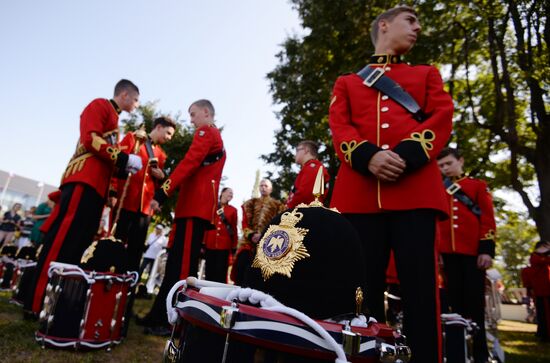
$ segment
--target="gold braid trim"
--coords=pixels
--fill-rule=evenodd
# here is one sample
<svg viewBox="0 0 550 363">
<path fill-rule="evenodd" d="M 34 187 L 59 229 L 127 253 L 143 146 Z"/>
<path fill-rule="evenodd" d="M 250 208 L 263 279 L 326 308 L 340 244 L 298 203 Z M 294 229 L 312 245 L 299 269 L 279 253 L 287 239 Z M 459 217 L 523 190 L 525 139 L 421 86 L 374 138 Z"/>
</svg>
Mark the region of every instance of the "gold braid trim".
<svg viewBox="0 0 550 363">
<path fill-rule="evenodd" d="M 488 240 L 494 240 L 496 236 L 495 230 L 491 229 L 490 230 L 489 229 L 485 235 L 484 235 L 483 239 Z"/>
<path fill-rule="evenodd" d="M 95 133 L 92 133 L 92 146 L 96 151 L 100 151 L 101 147 L 103 144 L 107 144 L 106 140 L 99 136 Z"/>
<path fill-rule="evenodd" d="M 162 185 L 161 188 L 167 196 L 169 193 L 169 191 L 171 187 L 171 179 L 167 179 Z"/>
<path fill-rule="evenodd" d="M 433 145 L 430 141 L 434 141 L 436 137 L 434 132 L 431 130 L 427 129 L 422 131 L 422 133 L 416 132 L 411 133 L 411 137 L 403 140 L 410 140 L 415 141 L 420 143 L 428 159 L 430 159 L 429 151 L 433 150 Z"/>
<path fill-rule="evenodd" d="M 349 142 L 342 142 L 340 145 L 340 149 L 344 155 L 344 159 L 348 164 L 349 162 L 350 168 L 352 165 L 352 159 L 351 157 L 354 150 L 362 144 L 363 143 L 368 141 L 366 140 L 362 141 L 358 143 L 356 140 L 353 140 L 348 143 Z"/>
<path fill-rule="evenodd" d="M 115 147 L 112 147 L 110 146 L 106 148 L 106 152 L 110 155 L 111 160 L 116 161 L 118 157 L 118 155 L 121 151 L 121 150 Z"/>
<path fill-rule="evenodd" d="M 82 170 L 85 163 L 86 159 L 94 155 L 91 153 L 87 153 L 71 160 L 67 166 L 65 171 L 63 175 L 64 175 L 64 179 L 65 178 L 77 172 Z"/>
</svg>

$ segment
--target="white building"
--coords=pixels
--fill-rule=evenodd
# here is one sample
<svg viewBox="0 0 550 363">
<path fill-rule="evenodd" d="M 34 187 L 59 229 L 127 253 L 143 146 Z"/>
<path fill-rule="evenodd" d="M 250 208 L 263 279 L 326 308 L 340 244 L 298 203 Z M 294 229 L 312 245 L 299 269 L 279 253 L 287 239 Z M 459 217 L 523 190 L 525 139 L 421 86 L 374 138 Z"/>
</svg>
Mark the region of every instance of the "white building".
<svg viewBox="0 0 550 363">
<path fill-rule="evenodd" d="M 56 186 L 46 184 L 40 181 L 28 178 L 12 173 L 0 170 L 0 207 L 3 212 L 10 209 L 13 204 L 17 202 L 21 203 L 23 206 L 23 210 L 26 210 L 33 206 L 36 206 L 46 200 L 48 194 L 58 189 Z"/>
</svg>

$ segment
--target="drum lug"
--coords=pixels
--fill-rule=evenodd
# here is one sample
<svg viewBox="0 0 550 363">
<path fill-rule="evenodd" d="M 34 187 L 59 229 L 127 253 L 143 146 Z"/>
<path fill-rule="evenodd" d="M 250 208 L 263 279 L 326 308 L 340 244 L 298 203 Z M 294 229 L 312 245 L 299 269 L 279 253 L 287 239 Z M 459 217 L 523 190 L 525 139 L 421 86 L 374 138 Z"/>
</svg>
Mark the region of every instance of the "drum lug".
<svg viewBox="0 0 550 363">
<path fill-rule="evenodd" d="M 397 338 L 396 339 L 396 344 L 397 362 L 401 362 L 406 363 L 411 359 L 411 355 L 412 355 L 410 347 L 407 346 L 406 336 L 401 334 L 402 333 L 398 330 L 399 337 Z"/>
<path fill-rule="evenodd" d="M 395 347 L 395 346 L 385 343 L 381 341 L 377 341 L 376 346 L 376 348 L 379 353 L 380 362 L 383 363 L 392 363 L 396 362 L 397 357 L 397 353 Z"/>
<path fill-rule="evenodd" d="M 220 316 L 220 322 L 219 322 L 222 327 L 226 329 L 231 329 L 233 326 L 235 322 L 236 314 L 239 310 L 236 303 L 232 302 L 230 306 L 223 306 L 222 309 Z"/>
<path fill-rule="evenodd" d="M 166 342 L 165 348 L 163 354 L 163 362 L 168 363 L 174 363 L 178 362 L 179 358 L 179 353 L 178 349 L 174 343 L 172 339 L 171 339 Z"/>
<path fill-rule="evenodd" d="M 350 322 L 346 321 L 344 328 L 342 331 L 342 344 L 345 354 L 351 355 L 358 354 L 361 342 L 361 334 L 352 331 L 350 326 Z"/>
</svg>

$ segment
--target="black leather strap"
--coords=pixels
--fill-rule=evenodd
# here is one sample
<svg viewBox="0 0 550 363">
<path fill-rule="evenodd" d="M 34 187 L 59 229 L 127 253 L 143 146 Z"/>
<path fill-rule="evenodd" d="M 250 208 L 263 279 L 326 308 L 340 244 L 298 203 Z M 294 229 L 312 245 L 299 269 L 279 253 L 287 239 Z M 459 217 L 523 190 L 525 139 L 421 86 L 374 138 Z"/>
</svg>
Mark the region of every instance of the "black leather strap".
<svg viewBox="0 0 550 363">
<path fill-rule="evenodd" d="M 459 184 L 453 182 L 448 178 L 444 178 L 444 185 L 446 189 L 447 193 L 453 196 L 467 207 L 472 213 L 478 217 L 481 217 L 482 212 L 480 208 L 469 196 L 464 193 Z"/>
<path fill-rule="evenodd" d="M 207 155 L 203 161 L 202 160 L 201 166 L 207 166 L 212 164 L 220 160 L 224 156 L 225 152 L 225 151 L 223 148 L 222 150 L 216 153 L 211 154 Z"/>
<path fill-rule="evenodd" d="M 233 236 L 233 231 L 230 225 L 225 216 L 223 206 L 221 206 L 221 203 L 218 203 L 218 213 L 227 230 L 230 237 L 231 239 Z"/>
<path fill-rule="evenodd" d="M 423 122 L 427 119 L 427 115 L 422 110 L 412 96 L 403 89 L 400 85 L 390 78 L 384 75 L 384 71 L 382 67 L 371 67 L 367 65 L 356 74 L 363 79 L 366 86 L 377 89 L 391 98 L 412 114 L 414 119 L 419 122 Z"/>
<path fill-rule="evenodd" d="M 158 161 L 154 154 L 154 152 L 151 139 L 148 136 L 145 142 L 145 147 L 148 155 L 149 163 L 150 165 L 154 166 L 158 165 Z"/>
</svg>

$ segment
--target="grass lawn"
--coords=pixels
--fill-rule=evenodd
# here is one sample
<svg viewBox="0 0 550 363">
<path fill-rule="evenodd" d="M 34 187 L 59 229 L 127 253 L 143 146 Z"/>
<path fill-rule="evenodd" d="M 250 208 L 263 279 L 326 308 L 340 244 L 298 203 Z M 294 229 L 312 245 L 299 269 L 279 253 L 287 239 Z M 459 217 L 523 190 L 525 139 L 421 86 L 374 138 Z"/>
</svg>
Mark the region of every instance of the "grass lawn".
<svg viewBox="0 0 550 363">
<path fill-rule="evenodd" d="M 62 363 L 85 362 L 160 362 L 166 338 L 155 337 L 143 334 L 141 327 L 132 324 L 127 338 L 120 345 L 113 348 L 111 352 L 102 350 L 87 352 L 79 352 L 49 349 L 43 349 L 34 341 L 34 333 L 36 329 L 37 323 L 23 320 L 21 308 L 8 302 L 12 292 L 0 292 L 0 360 L 6 362 L 43 362 Z M 550 343 L 538 343 L 534 336 L 536 325 L 504 320 L 499 326 L 499 339 L 506 353 L 506 363 L 550 363 Z M 137 300 L 134 309 L 139 315 L 143 315 L 148 309 L 153 300 Z"/>
</svg>

